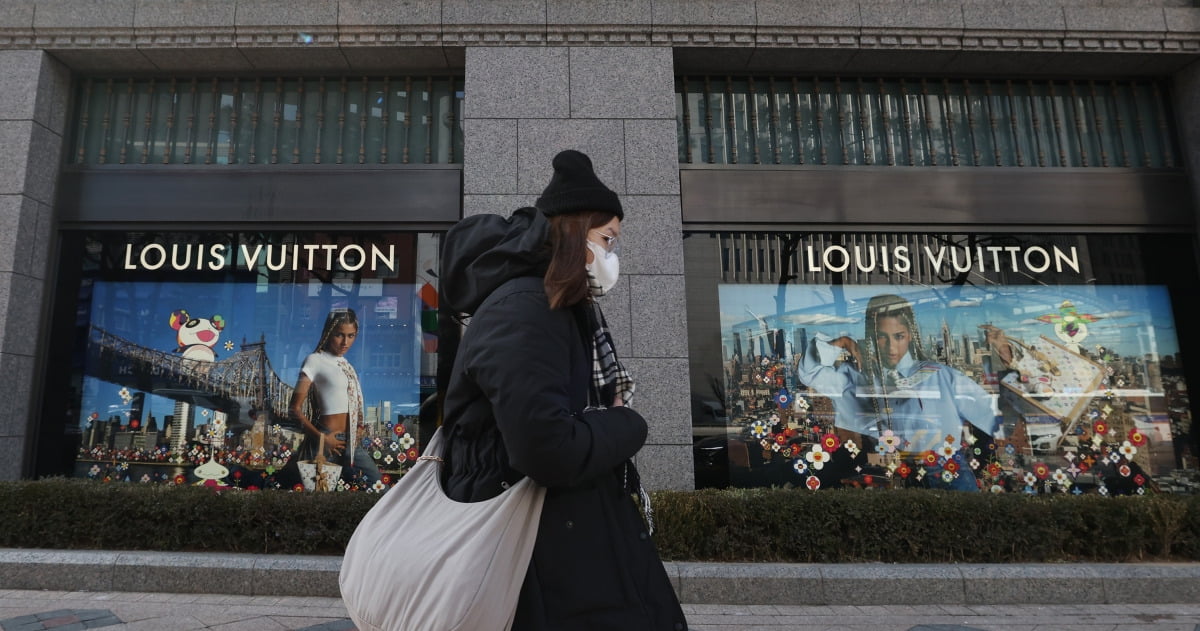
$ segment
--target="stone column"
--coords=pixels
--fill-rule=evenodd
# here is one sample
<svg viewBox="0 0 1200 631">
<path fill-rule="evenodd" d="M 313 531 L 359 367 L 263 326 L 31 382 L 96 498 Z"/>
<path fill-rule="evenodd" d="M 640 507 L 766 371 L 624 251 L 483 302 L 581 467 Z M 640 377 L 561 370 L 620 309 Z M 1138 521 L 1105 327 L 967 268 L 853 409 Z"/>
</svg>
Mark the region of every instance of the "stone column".
<svg viewBox="0 0 1200 631">
<path fill-rule="evenodd" d="M 1187 168 L 1192 186 L 1194 204 L 1200 214 L 1200 121 L 1195 114 L 1200 111 L 1200 62 L 1194 62 L 1175 74 L 1173 83 L 1174 109 L 1178 126 L 1183 165 Z M 1200 229 L 1200 217 L 1198 217 L 1198 229 Z"/>
<path fill-rule="evenodd" d="M 507 215 L 520 206 L 531 205 L 550 179 L 552 157 L 561 149 L 574 148 L 589 154 L 600 179 L 620 195 L 626 214 L 622 229 L 622 276 L 616 288 L 601 300 L 623 362 L 639 385 L 635 406 L 650 424 L 649 439 L 637 458 L 647 489 L 690 489 L 694 486 L 687 349 L 687 336 L 672 53 L 666 47 L 468 47 L 466 53 L 464 124 L 464 214 L 487 212 Z"/>
<path fill-rule="evenodd" d="M 0 168 L 0 350 L 0 450 L 0 479 L 12 480 L 32 472 L 32 438 L 36 433 L 41 364 L 36 359 L 48 335 L 46 302 L 54 283 L 48 277 L 48 256 L 53 240 L 53 206 L 56 181 L 60 168 L 69 84 L 69 71 L 42 51 L 1 51 L 0 56 Z"/>
</svg>

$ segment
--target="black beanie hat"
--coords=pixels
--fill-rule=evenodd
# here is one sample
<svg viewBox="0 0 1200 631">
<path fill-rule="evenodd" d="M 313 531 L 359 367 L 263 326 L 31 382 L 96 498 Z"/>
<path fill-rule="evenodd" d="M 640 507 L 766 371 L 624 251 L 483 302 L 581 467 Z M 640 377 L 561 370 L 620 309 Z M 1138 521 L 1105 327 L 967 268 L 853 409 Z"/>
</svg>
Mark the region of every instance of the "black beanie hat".
<svg viewBox="0 0 1200 631">
<path fill-rule="evenodd" d="M 554 173 L 548 185 L 536 202 L 536 206 L 548 217 L 572 212 L 587 211 L 596 211 L 612 213 L 622 221 L 624 217 L 623 210 L 617 195 L 600 181 L 594 172 L 592 163 L 589 157 L 583 153 L 575 150 L 564 150 L 556 155 L 552 162 Z"/>
</svg>

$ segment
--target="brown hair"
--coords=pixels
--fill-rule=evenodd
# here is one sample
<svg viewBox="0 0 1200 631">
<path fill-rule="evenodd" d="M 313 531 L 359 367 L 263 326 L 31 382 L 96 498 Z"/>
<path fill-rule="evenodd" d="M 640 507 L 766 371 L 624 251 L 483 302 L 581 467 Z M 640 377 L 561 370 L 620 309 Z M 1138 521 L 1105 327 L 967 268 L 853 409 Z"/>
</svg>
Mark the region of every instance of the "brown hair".
<svg viewBox="0 0 1200 631">
<path fill-rule="evenodd" d="M 316 351 L 323 350 L 332 332 L 338 327 L 344 324 L 354 325 L 356 332 L 359 328 L 359 324 L 356 313 L 352 308 L 333 308 L 327 316 Z"/>
<path fill-rule="evenodd" d="M 590 211 L 566 213 L 548 217 L 550 228 L 548 241 L 551 253 L 550 261 L 544 280 L 544 286 L 551 309 L 558 309 L 572 306 L 590 298 L 586 269 L 587 259 L 586 241 L 590 230 L 600 227 L 612 220 L 615 215 L 609 212 Z"/>
</svg>

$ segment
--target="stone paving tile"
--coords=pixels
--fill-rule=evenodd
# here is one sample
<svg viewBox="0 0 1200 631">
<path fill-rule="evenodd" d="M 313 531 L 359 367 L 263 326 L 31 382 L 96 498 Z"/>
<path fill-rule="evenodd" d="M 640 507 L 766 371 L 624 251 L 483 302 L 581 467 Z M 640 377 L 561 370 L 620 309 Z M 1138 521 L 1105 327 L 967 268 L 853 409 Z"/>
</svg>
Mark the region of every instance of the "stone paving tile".
<svg viewBox="0 0 1200 631">
<path fill-rule="evenodd" d="M 111 628 L 111 631 L 164 631 L 168 629 L 172 631 L 190 631 L 207 628 L 204 622 L 188 616 L 180 616 L 172 613 L 166 616 L 143 620 Z"/>
<path fill-rule="evenodd" d="M 728 616 L 717 614 L 703 614 L 687 615 L 685 614 L 690 625 L 717 624 L 731 624 L 735 622 L 740 626 L 747 627 L 755 625 L 764 625 L 769 624 L 778 617 L 772 616 L 759 616 L 748 614 L 744 614 Z"/>
<path fill-rule="evenodd" d="M 735 615 L 749 613 L 748 606 L 736 605 L 695 604 L 683 605 L 683 610 L 685 614 L 689 614 L 693 613 L 700 614 L 711 613 Z"/>
<path fill-rule="evenodd" d="M 906 605 L 877 605 L 875 606 L 857 606 L 859 613 L 862 614 L 876 616 L 926 616 L 937 610 L 930 607 L 924 606 L 918 607 Z"/>
<path fill-rule="evenodd" d="M 111 611 L 95 609 L 57 609 L 53 610 L 17 616 L 0 621 L 0 629 L 7 631 L 41 631 L 45 630 L 66 631 L 81 631 L 87 629 L 106 627 L 122 623 Z"/>
<path fill-rule="evenodd" d="M 300 629 L 297 631 L 357 631 L 357 628 L 352 621 L 347 619 L 328 622 Z"/>
<path fill-rule="evenodd" d="M 273 618 L 267 617 L 254 617 L 224 624 L 213 625 L 207 628 L 217 631 L 287 631 L 288 627 Z"/>
<path fill-rule="evenodd" d="M 238 597 L 232 597 L 227 595 L 217 594 L 202 594 L 197 596 L 192 602 L 203 604 L 226 604 L 232 598 L 234 603 Z"/>
<path fill-rule="evenodd" d="M 1012 614 L 1015 608 L 1011 606 L 981 605 L 968 605 L 969 609 L 976 615 L 989 616 L 996 616 L 1000 617 Z"/>
<path fill-rule="evenodd" d="M 168 602 L 185 602 L 176 599 L 180 596 L 176 594 L 158 593 L 152 593 L 146 594 L 141 598 L 139 602 L 149 603 Z"/>
</svg>

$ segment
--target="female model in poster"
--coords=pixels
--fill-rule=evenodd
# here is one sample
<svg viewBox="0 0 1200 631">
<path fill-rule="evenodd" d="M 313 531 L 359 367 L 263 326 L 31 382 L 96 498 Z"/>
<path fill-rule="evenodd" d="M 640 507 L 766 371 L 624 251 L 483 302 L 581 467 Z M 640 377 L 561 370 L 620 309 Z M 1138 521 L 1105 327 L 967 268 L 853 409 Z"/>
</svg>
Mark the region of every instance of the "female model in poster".
<svg viewBox="0 0 1200 631">
<path fill-rule="evenodd" d="M 906 299 L 895 295 L 879 295 L 870 299 L 864 314 L 867 349 L 865 355 L 857 342 L 848 336 L 830 340 L 813 337 L 797 368 L 800 381 L 831 401 L 835 410 L 835 423 L 837 427 L 878 439 L 889 430 L 898 438 L 900 451 L 907 453 L 933 452 L 945 458 L 950 448 L 957 453 L 967 422 L 990 436 L 999 428 L 999 419 L 991 396 L 980 385 L 954 368 L 930 359 L 923 350 L 912 306 Z M 970 467 L 961 467 L 954 480 L 944 485 L 937 475 L 930 475 L 933 484 L 959 490 L 977 490 Z M 941 473 L 939 468 L 931 467 L 930 474 Z"/>
<path fill-rule="evenodd" d="M 325 457 L 331 462 L 343 466 L 343 478 L 352 478 L 350 471 L 357 469 L 362 475 L 361 484 L 368 485 L 380 479 L 377 467 L 370 456 L 358 443 L 357 429 L 363 418 L 363 397 L 360 383 L 356 372 L 345 356 L 357 338 L 359 325 L 354 309 L 336 307 L 327 316 L 316 350 L 304 360 L 289 407 L 291 416 L 299 422 L 305 437 L 292 461 L 310 460 L 316 457 L 320 440 L 324 434 Z M 311 415 L 304 412 L 306 399 L 310 403 Z"/>
</svg>

